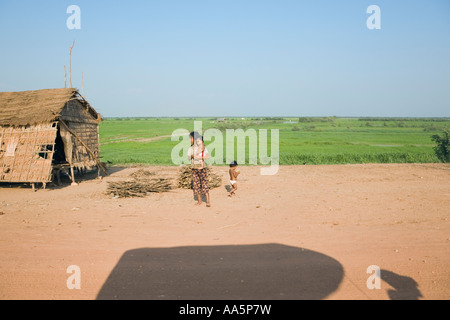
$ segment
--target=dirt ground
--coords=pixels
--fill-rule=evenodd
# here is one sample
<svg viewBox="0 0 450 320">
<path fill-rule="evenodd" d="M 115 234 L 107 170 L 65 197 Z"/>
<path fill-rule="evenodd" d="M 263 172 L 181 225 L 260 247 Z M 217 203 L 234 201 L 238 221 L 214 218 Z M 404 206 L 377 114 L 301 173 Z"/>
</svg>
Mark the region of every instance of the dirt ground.
<svg viewBox="0 0 450 320">
<path fill-rule="evenodd" d="M 122 180 L 139 168 L 110 168 L 111 174 L 101 179 L 84 176 L 76 187 L 66 183 L 59 187 L 52 186 L 32 192 L 31 187 L 0 184 L 0 299 L 294 299 L 450 299 L 450 166 L 442 164 L 365 164 L 357 165 L 280 166 L 278 174 L 271 176 L 260 175 L 260 167 L 242 167 L 236 196 L 228 199 L 225 187 L 228 183 L 227 167 L 213 167 L 223 178 L 223 185 L 211 191 L 212 208 L 194 206 L 192 190 L 176 189 L 166 193 L 153 193 L 143 198 L 114 198 L 106 192 L 107 182 Z M 178 167 L 145 167 L 163 177 L 177 178 Z M 70 289 L 68 283 L 75 283 L 78 278 L 81 288 Z M 379 266 L 380 279 L 374 271 L 369 266 Z M 68 266 L 79 266 L 79 272 L 72 273 Z"/>
</svg>

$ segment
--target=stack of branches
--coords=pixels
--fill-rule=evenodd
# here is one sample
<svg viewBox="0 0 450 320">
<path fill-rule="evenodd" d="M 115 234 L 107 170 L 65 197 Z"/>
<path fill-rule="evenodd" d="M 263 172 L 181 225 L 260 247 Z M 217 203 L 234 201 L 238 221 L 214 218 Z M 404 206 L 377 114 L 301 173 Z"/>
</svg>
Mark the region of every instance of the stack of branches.
<svg viewBox="0 0 450 320">
<path fill-rule="evenodd" d="M 140 169 L 130 174 L 130 177 L 137 178 L 149 177 L 155 175 L 155 172 L 148 171 L 143 169 Z"/>
<path fill-rule="evenodd" d="M 152 178 L 154 173 L 147 171 L 142 170 L 137 171 L 130 175 L 134 179 L 130 180 L 112 182 L 108 182 L 107 194 L 111 194 L 115 197 L 144 197 L 152 192 L 160 193 L 161 192 L 166 192 L 172 189 L 172 184 L 170 180 L 166 178 Z"/>
<path fill-rule="evenodd" d="M 182 166 L 180 169 L 178 179 L 178 187 L 181 188 L 188 189 L 192 189 L 192 170 L 190 166 L 186 166 Z M 208 185 L 210 189 L 212 189 L 220 186 L 222 182 L 222 179 L 215 173 L 214 173 L 210 167 L 206 167 Z"/>
</svg>

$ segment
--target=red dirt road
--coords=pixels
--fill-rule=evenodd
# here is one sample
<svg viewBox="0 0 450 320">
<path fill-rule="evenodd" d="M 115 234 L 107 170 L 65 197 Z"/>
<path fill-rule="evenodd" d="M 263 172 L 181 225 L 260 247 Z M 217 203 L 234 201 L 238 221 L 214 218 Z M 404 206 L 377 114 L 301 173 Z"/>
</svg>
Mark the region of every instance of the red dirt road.
<svg viewBox="0 0 450 320">
<path fill-rule="evenodd" d="M 76 186 L 41 189 L 33 193 L 30 188 L 0 185 L 0 299 L 94 299 L 99 298 L 168 299 L 189 298 L 234 299 L 245 298 L 292 299 L 450 299 L 450 166 L 442 164 L 367 164 L 363 165 L 298 166 L 282 166 L 275 176 L 261 176 L 258 167 L 242 167 L 237 195 L 230 199 L 224 187 L 228 182 L 226 166 L 213 168 L 223 177 L 223 185 L 211 191 L 212 208 L 194 206 L 192 191 L 180 189 L 141 198 L 114 199 L 105 193 L 108 181 L 122 180 L 138 168 L 111 168 L 111 175 L 101 180 L 83 180 Z M 81 289 L 69 289 L 67 268 L 73 264 L 80 268 Z M 375 265 L 381 269 L 380 289 L 369 289 L 367 267 Z M 146 167 L 164 177 L 176 177 L 178 167 Z"/>
</svg>

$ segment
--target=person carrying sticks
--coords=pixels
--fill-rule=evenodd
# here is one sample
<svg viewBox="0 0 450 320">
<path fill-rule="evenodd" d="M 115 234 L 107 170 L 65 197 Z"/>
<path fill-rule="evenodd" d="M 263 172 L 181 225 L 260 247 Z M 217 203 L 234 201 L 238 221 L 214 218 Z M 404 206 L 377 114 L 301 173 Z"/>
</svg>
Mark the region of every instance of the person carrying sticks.
<svg viewBox="0 0 450 320">
<path fill-rule="evenodd" d="M 209 190 L 205 160 L 210 158 L 209 154 L 205 147 L 202 136 L 197 132 L 191 132 L 190 134 L 191 146 L 188 150 L 188 158 L 191 162 L 193 187 L 194 193 L 197 197 L 198 201 L 197 201 L 196 205 L 202 205 L 202 200 L 201 195 L 204 194 L 206 198 L 206 206 L 209 207 L 211 206 L 210 201 Z"/>
</svg>

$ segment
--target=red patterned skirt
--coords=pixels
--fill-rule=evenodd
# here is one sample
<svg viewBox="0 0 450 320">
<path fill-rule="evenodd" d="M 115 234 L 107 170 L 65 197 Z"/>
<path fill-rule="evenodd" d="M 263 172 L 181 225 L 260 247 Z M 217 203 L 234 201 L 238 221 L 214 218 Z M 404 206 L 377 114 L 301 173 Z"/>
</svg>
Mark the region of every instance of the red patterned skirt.
<svg viewBox="0 0 450 320">
<path fill-rule="evenodd" d="M 209 191 L 206 169 L 204 168 L 202 169 L 192 169 L 192 173 L 193 189 L 195 194 L 207 194 Z"/>
</svg>

